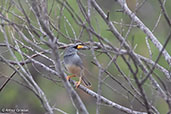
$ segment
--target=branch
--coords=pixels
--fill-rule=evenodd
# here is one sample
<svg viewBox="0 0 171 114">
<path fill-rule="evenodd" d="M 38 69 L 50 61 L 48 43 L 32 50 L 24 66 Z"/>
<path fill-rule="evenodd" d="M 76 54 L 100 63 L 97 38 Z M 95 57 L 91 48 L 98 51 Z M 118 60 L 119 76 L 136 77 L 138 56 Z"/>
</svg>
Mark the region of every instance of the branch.
<svg viewBox="0 0 171 114">
<path fill-rule="evenodd" d="M 124 38 L 122 36 L 117 30 L 113 24 L 110 20 L 107 20 L 107 16 L 104 12 L 96 2 L 95 0 L 91 0 L 91 3 L 92 5 L 103 19 L 106 23 L 110 29 L 110 30 L 122 44 L 123 41 L 123 45 L 126 49 L 131 58 L 132 58 L 141 69 L 144 73 L 146 76 L 148 73 L 148 69 L 143 65 L 141 60 L 137 57 L 135 53 L 128 44 L 127 42 L 124 42 Z M 152 85 L 153 83 L 153 86 L 160 94 L 162 98 L 166 99 L 166 93 L 164 91 L 153 77 L 150 74 L 150 76 L 149 80 L 150 78 Z"/>
<path fill-rule="evenodd" d="M 152 32 L 148 29 L 138 17 L 129 9 L 125 0 L 117 0 L 117 1 L 123 9 L 126 14 L 133 20 L 144 33 L 149 37 L 152 42 L 158 49 L 160 52 L 163 48 L 163 45 L 159 42 Z M 162 53 L 162 54 L 167 62 L 168 62 L 169 65 L 171 65 L 171 58 L 168 52 L 164 49 Z"/>
<path fill-rule="evenodd" d="M 100 101 L 110 106 L 112 106 L 112 107 L 117 109 L 123 112 L 130 114 L 148 114 L 145 112 L 141 112 L 135 111 L 126 107 L 120 105 L 102 96 L 97 94 L 97 93 L 87 88 L 82 85 L 81 84 L 78 88 L 85 92 L 96 99 L 99 97 Z M 73 86 L 75 83 L 75 81 L 71 80 L 70 81 L 72 84 Z"/>
<path fill-rule="evenodd" d="M 16 73 L 16 71 L 14 71 L 10 76 L 2 85 L 0 88 L 0 93 L 3 89 L 12 78 Z"/>
<path fill-rule="evenodd" d="M 170 28 L 171 26 L 171 22 L 166 10 L 165 6 L 164 6 L 166 1 L 163 2 L 163 4 L 161 0 L 158 0 L 160 4 L 160 6 L 162 10 L 164 16 Z"/>
<path fill-rule="evenodd" d="M 157 58 L 154 65 L 153 65 L 151 69 L 147 75 L 141 82 L 141 84 L 144 84 L 147 79 L 149 78 L 150 74 L 152 74 L 156 66 L 156 65 L 158 62 L 161 56 L 161 54 L 167 45 L 171 37 L 171 31 L 170 33 L 164 44 L 164 45 Z"/>
<path fill-rule="evenodd" d="M 39 12 L 41 12 L 40 9 L 44 7 L 40 5 L 38 5 L 38 1 L 34 0 L 32 0 L 31 4 L 34 12 L 36 16 L 38 21 L 40 24 L 40 26 L 42 29 L 46 34 L 49 38 L 49 42 L 47 42 L 48 46 L 52 49 L 52 56 L 54 60 L 55 67 L 56 71 L 60 74 L 57 76 L 60 76 L 67 91 L 70 97 L 73 102 L 73 104 L 79 113 L 84 114 L 88 114 L 88 112 L 85 106 L 79 96 L 70 84 L 66 79 L 66 75 L 64 74 L 62 70 L 61 65 L 59 58 L 58 49 L 56 45 L 57 38 L 56 38 L 50 30 L 49 27 L 41 17 L 44 16 Z M 46 15 L 45 13 L 44 15 Z"/>
<path fill-rule="evenodd" d="M 32 90 L 35 94 L 40 100 L 41 101 L 44 108 L 48 113 L 52 114 L 53 112 L 51 106 L 50 106 L 48 101 L 44 93 L 34 80 L 30 73 L 27 72 L 19 62 L 17 58 L 14 54 L 11 48 L 10 47 L 10 46 L 7 35 L 5 31 L 5 27 L 4 29 L 3 25 L 1 30 L 4 36 L 6 45 L 7 45 L 7 49 L 8 48 L 11 55 L 17 63 L 17 64 L 21 70 L 21 72 L 18 71 L 18 69 L 17 69 L 8 62 L 4 57 L 0 55 L 0 59 L 3 61 L 10 67 L 16 71 L 17 71 L 17 73 L 22 77 L 24 81 L 26 81 L 29 86 L 30 86 Z M 23 58 L 23 54 L 18 45 L 14 37 L 15 44 L 18 46 L 18 51 Z"/>
</svg>

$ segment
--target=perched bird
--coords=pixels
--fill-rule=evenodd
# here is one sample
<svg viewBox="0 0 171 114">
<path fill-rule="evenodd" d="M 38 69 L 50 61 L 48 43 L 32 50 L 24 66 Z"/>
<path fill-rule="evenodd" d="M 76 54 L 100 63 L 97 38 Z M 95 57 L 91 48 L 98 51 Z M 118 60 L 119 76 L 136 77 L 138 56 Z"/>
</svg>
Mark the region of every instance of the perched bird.
<svg viewBox="0 0 171 114">
<path fill-rule="evenodd" d="M 70 46 L 65 49 L 64 54 L 64 64 L 69 73 L 73 74 L 68 76 L 67 75 L 67 80 L 68 80 L 72 77 L 79 77 L 79 81 L 77 82 L 76 83 L 76 87 L 77 89 L 80 84 L 81 84 L 82 80 L 84 84 L 89 87 L 91 86 L 91 84 L 87 79 L 84 74 L 84 68 L 83 63 L 80 57 L 77 52 L 78 52 L 78 49 L 80 49 L 84 47 L 85 46 L 79 45 L 73 45 L 75 46 Z"/>
</svg>

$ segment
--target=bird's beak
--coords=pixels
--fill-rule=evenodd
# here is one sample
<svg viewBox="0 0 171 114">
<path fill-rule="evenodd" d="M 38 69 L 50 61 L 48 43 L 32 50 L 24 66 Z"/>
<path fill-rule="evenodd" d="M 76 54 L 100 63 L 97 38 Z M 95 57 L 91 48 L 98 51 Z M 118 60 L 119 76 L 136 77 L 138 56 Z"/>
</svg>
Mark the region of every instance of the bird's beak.
<svg viewBox="0 0 171 114">
<path fill-rule="evenodd" d="M 77 49 L 80 49 L 84 47 L 83 45 L 79 45 L 78 44 Z"/>
</svg>

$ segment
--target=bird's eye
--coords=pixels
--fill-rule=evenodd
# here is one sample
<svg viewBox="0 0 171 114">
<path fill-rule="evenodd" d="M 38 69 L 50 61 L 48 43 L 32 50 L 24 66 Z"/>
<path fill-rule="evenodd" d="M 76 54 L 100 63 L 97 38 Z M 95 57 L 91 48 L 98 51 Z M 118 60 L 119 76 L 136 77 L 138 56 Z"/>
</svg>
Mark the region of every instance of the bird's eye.
<svg viewBox="0 0 171 114">
<path fill-rule="evenodd" d="M 73 49 L 74 47 L 76 50 L 78 45 L 74 46 L 73 45 Z"/>
</svg>

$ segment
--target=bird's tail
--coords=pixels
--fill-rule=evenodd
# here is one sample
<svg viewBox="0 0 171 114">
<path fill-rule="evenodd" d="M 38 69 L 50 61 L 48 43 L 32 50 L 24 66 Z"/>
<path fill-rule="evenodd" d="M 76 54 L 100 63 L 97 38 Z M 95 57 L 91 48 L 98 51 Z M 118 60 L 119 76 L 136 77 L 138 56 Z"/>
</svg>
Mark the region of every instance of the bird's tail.
<svg viewBox="0 0 171 114">
<path fill-rule="evenodd" d="M 83 75 L 82 80 L 85 85 L 85 86 L 90 87 L 91 87 L 91 84 L 89 80 L 88 82 L 88 79 L 84 76 Z"/>
</svg>

